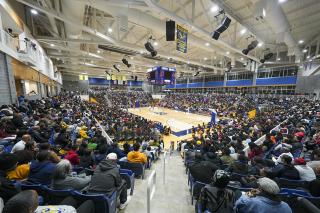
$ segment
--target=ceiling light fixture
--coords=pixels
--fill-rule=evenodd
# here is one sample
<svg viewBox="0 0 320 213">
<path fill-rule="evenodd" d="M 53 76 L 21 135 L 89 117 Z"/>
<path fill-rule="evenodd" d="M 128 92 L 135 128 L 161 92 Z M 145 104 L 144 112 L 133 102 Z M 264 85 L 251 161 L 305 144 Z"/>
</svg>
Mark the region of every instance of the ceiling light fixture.
<svg viewBox="0 0 320 213">
<path fill-rule="evenodd" d="M 240 60 L 242 60 L 243 62 L 244 58 L 242 56 Z"/>
<path fill-rule="evenodd" d="M 97 50 L 97 53 L 101 53 L 101 51 L 99 50 Z"/>
<path fill-rule="evenodd" d="M 241 35 L 245 34 L 247 30 L 246 29 L 242 29 L 240 32 Z"/>
<path fill-rule="evenodd" d="M 156 46 L 158 45 L 158 42 L 154 42 L 153 45 Z"/>
<path fill-rule="evenodd" d="M 305 49 L 302 49 L 304 50 L 301 52 L 305 53 L 309 50 Z"/>
<path fill-rule="evenodd" d="M 300 44 L 304 43 L 304 40 L 299 40 L 298 44 L 299 43 Z"/>
<path fill-rule="evenodd" d="M 204 57 L 204 60 L 207 60 L 207 57 Z"/>
<path fill-rule="evenodd" d="M 266 12 L 265 8 L 263 8 L 262 13 L 263 13 L 263 17 L 266 17 Z"/>
<path fill-rule="evenodd" d="M 310 59 L 309 62 L 312 62 L 312 59 Z"/>
<path fill-rule="evenodd" d="M 208 43 L 205 43 L 206 46 L 210 46 L 210 43 L 206 42 Z"/>
<path fill-rule="evenodd" d="M 286 2 L 288 0 L 278 0 L 278 1 L 280 4 Z"/>
<path fill-rule="evenodd" d="M 37 15 L 38 15 L 38 11 L 34 9 L 32 9 L 30 10 L 32 14 Z"/>
<path fill-rule="evenodd" d="M 56 46 L 54 44 L 50 44 L 51 48 L 52 47 Z"/>
<path fill-rule="evenodd" d="M 305 58 L 309 59 L 310 57 L 310 55 L 309 55 Z"/>
<path fill-rule="evenodd" d="M 280 59 L 282 58 L 277 58 L 278 61 L 282 60 Z"/>
<path fill-rule="evenodd" d="M 228 55 L 231 53 L 228 51 L 225 53 Z"/>
<path fill-rule="evenodd" d="M 108 28 L 108 32 L 111 33 L 113 32 L 113 29 L 112 28 Z"/>
<path fill-rule="evenodd" d="M 259 47 L 263 46 L 263 42 L 259 42 L 257 46 Z"/>
<path fill-rule="evenodd" d="M 218 11 L 219 9 L 220 8 L 216 5 L 213 5 L 210 10 L 212 13 L 213 11 L 213 13 Z"/>
</svg>

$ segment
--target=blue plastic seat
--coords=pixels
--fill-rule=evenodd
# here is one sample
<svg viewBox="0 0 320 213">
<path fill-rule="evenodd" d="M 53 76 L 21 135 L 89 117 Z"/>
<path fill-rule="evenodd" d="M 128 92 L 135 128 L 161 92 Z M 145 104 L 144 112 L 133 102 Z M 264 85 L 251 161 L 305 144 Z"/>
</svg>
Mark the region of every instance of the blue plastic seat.
<svg viewBox="0 0 320 213">
<path fill-rule="evenodd" d="M 73 190 L 69 189 L 62 190 L 58 190 L 52 189 L 47 186 L 43 186 L 43 190 L 46 192 L 47 198 L 47 199 L 50 205 L 56 205 L 60 203 L 67 197 L 73 195 Z"/>
<path fill-rule="evenodd" d="M 302 187 L 300 188 L 304 188 L 305 187 L 307 182 L 302 180 L 294 180 L 282 178 L 275 178 L 276 182 L 280 185 L 281 188 L 293 188 L 291 189 Z"/>
<path fill-rule="evenodd" d="M 145 169 L 145 168 L 144 164 L 140 163 L 136 163 L 121 161 L 119 161 L 117 162 L 121 169 L 125 169 L 130 170 L 135 174 L 135 177 L 141 176 L 141 179 L 144 179 Z"/>
<path fill-rule="evenodd" d="M 130 187 L 127 188 L 130 189 L 130 195 L 134 195 L 133 194 L 135 183 L 135 175 L 131 170 L 125 169 L 120 169 L 120 174 L 127 182 L 128 187 L 129 185 L 130 183 Z M 128 183 L 129 181 L 129 184 Z"/>
<path fill-rule="evenodd" d="M 104 194 L 84 194 L 78 191 L 74 191 L 73 194 L 75 198 L 83 202 L 84 202 L 87 200 L 92 200 L 95 204 L 96 213 L 115 213 L 117 209 L 117 192 L 112 192 L 114 193 L 110 196 L 108 196 Z"/>
</svg>

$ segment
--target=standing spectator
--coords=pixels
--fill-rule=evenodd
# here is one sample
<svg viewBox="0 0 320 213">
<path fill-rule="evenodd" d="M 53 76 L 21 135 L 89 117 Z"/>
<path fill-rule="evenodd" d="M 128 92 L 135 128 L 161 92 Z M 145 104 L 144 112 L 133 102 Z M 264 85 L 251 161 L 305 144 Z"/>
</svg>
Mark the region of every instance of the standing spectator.
<svg viewBox="0 0 320 213">
<path fill-rule="evenodd" d="M 280 200 L 280 199 L 277 195 L 280 191 L 278 185 L 272 180 L 268 178 L 258 178 L 258 184 L 259 188 L 250 192 L 245 195 L 243 195 L 237 200 L 234 208 L 236 213 L 258 213 L 256 212 L 263 213 L 292 213 L 292 211 L 288 204 Z"/>
</svg>

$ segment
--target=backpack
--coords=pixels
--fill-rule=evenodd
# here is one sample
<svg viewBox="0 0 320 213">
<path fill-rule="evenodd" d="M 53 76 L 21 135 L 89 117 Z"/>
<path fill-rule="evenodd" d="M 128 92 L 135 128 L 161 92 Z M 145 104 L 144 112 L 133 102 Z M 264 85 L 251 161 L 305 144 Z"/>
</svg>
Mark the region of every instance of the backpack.
<svg viewBox="0 0 320 213">
<path fill-rule="evenodd" d="M 215 187 L 211 186 L 205 186 L 202 190 L 200 197 L 200 201 L 202 205 L 202 209 L 210 211 L 212 213 L 232 213 L 234 212 L 233 207 L 234 209 L 235 199 L 235 195 L 233 191 L 228 189 L 219 189 Z"/>
</svg>

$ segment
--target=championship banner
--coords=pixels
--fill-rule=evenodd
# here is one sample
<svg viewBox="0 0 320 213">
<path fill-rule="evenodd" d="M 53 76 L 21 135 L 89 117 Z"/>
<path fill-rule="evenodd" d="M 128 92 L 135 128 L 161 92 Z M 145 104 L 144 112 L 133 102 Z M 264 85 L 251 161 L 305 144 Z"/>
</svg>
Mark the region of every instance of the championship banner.
<svg viewBox="0 0 320 213">
<path fill-rule="evenodd" d="M 187 43 L 188 31 L 186 29 L 179 25 L 177 25 L 177 35 L 176 44 L 177 42 L 176 50 L 181 52 L 183 53 L 187 53 Z"/>
</svg>

